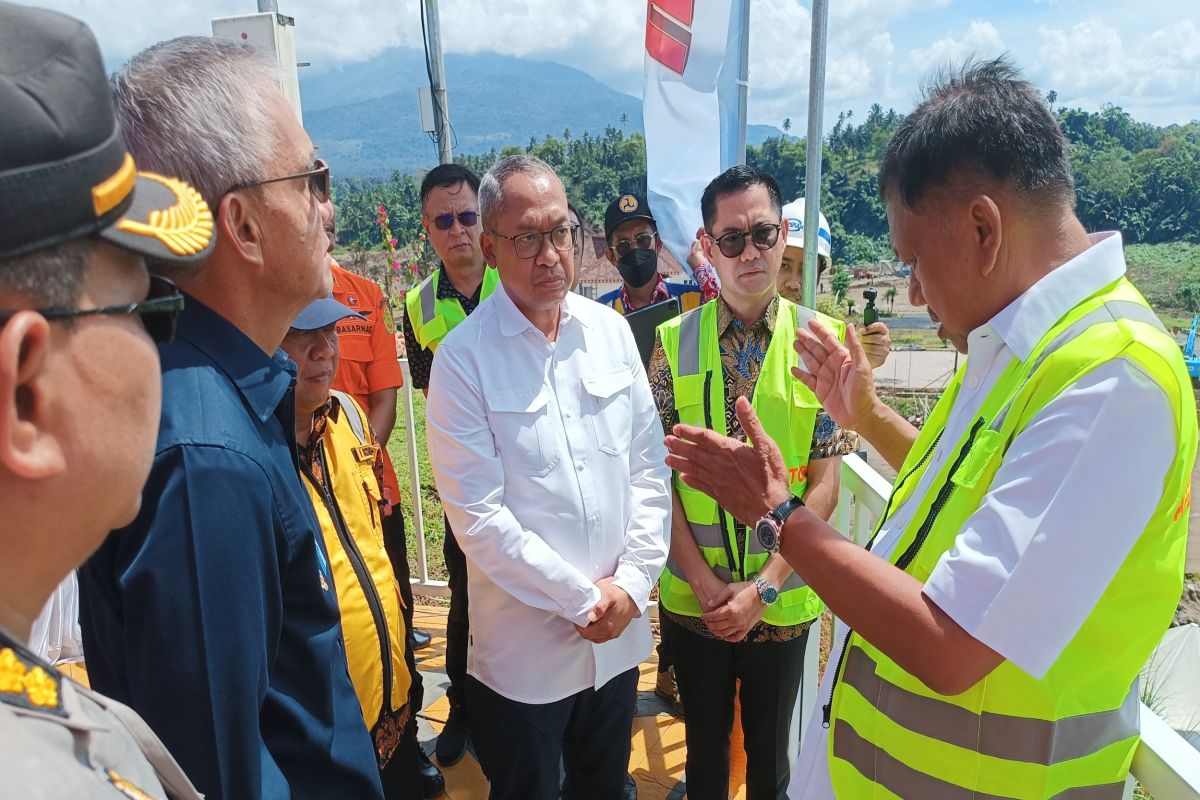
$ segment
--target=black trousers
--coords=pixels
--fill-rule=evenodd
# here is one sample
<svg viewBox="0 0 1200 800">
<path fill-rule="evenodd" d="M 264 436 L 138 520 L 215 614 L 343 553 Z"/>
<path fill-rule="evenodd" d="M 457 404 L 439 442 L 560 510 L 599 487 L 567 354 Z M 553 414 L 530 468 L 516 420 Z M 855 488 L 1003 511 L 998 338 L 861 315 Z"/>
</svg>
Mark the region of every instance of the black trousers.
<svg viewBox="0 0 1200 800">
<path fill-rule="evenodd" d="M 452 713 L 465 714 L 467 707 L 465 687 L 469 633 L 469 602 L 466 559 L 451 529 L 449 521 L 445 518 L 445 533 L 443 552 L 448 575 L 448 584 L 450 592 L 450 604 L 446 625 L 446 652 L 445 657 L 446 671 L 449 682 L 447 693 Z"/>
<path fill-rule="evenodd" d="M 479 764 L 491 785 L 489 800 L 558 800 L 561 794 L 562 800 L 620 800 L 625 787 L 631 744 L 630 733 L 636 706 L 637 668 L 632 669 L 615 677 L 598 690 L 588 689 L 556 702 L 544 704 L 524 704 L 503 697 L 473 677 L 467 676 L 466 685 L 471 711 L 470 722 L 471 734 Z M 566 772 L 560 794 L 560 761 Z"/>
<path fill-rule="evenodd" d="M 416 714 L 410 714 L 410 724 L 406 726 L 402 739 L 388 764 L 380 771 L 385 800 L 420 800 L 423 796 L 423 783 L 420 769 L 419 746 L 416 734 Z"/>
<path fill-rule="evenodd" d="M 414 604 L 403 514 L 401 508 L 397 505 L 393 509 L 391 514 L 383 519 L 382 526 L 384 545 L 397 580 L 403 604 L 402 613 L 407 631 L 411 632 L 413 628 Z M 406 642 L 406 656 L 410 662 L 410 670 L 412 674 L 412 683 L 409 697 L 414 709 L 418 711 L 423 708 L 423 681 L 413 662 L 412 653 Z M 414 727 L 416 714 L 412 715 Z"/>
<path fill-rule="evenodd" d="M 674 654 L 671 646 L 670 631 L 672 630 L 669 626 L 660 624 L 659 633 L 660 635 L 657 647 L 658 663 L 658 672 L 664 672 L 674 665 Z M 660 619 L 664 615 L 660 614 Z"/>
<path fill-rule="evenodd" d="M 732 729 L 736 683 L 740 679 L 741 720 L 747 760 L 747 800 L 785 800 L 790 773 L 789 749 L 793 712 L 801 684 L 807 634 L 788 642 L 731 643 L 703 636 L 676 624 L 665 613 L 660 617 L 663 629 L 670 627 L 676 679 L 681 699 L 686 710 L 685 731 L 687 749 L 686 782 L 688 800 L 727 800 L 730 768 L 730 736 Z"/>
</svg>

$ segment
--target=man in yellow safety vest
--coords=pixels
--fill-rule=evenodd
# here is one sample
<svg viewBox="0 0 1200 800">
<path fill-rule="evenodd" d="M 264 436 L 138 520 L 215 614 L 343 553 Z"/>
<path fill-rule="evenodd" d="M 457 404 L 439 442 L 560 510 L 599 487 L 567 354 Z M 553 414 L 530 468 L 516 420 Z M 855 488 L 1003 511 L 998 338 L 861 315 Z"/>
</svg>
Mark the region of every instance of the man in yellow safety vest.
<svg viewBox="0 0 1200 800">
<path fill-rule="evenodd" d="M 1074 212 L 1075 194 L 1064 136 L 1041 95 L 1004 58 L 971 64 L 938 79 L 889 143 L 881 163 L 880 184 L 897 257 L 912 265 L 911 301 L 923 306 L 966 359 L 920 432 L 879 401 L 859 339 L 850 333 L 844 345 L 818 325 L 799 333 L 796 344 L 808 371 L 796 373 L 841 424 L 854 426 L 900 474 L 868 550 L 855 546 L 803 507 L 789 487 L 779 449 L 744 400 L 736 411 L 754 447 L 733 444 L 695 426 L 679 426 L 669 438 L 670 464 L 737 517 L 754 525 L 762 549 L 782 554 L 851 630 L 837 640 L 789 793 L 792 798 L 873 797 L 1120 798 L 1139 735 L 1138 674 L 1172 618 L 1182 587 L 1191 475 L 1197 444 L 1197 407 L 1179 348 L 1126 276 L 1120 234 L 1088 235 Z"/>
</svg>

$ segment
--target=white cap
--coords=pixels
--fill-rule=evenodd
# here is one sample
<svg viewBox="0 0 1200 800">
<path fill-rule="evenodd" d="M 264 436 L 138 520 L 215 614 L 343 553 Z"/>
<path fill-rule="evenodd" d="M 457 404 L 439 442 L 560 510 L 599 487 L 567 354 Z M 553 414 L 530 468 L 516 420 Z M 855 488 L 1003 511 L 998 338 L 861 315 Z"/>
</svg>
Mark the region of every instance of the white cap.
<svg viewBox="0 0 1200 800">
<path fill-rule="evenodd" d="M 804 248 L 804 238 L 805 198 L 802 197 L 782 207 L 782 216 L 788 220 L 787 238 L 786 242 L 787 246 Z M 823 213 L 819 215 L 819 225 L 817 243 L 818 255 L 831 257 L 831 234 L 829 224 Z"/>
</svg>

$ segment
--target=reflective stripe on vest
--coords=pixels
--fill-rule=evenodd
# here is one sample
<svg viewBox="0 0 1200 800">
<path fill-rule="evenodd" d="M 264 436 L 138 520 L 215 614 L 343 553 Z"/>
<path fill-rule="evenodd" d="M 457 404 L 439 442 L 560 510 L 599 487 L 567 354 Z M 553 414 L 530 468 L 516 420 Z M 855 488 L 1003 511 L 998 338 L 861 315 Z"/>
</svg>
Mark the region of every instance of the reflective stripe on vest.
<svg viewBox="0 0 1200 800">
<path fill-rule="evenodd" d="M 796 494 L 803 494 L 807 481 L 805 477 L 819 401 L 789 374 L 797 359 L 792 343 L 796 326 L 811 318 L 819 318 L 844 338 L 844 324 L 780 299 L 774 332 L 751 400 L 768 433 L 780 445 Z M 658 331 L 672 371 L 676 407 L 682 422 L 710 427 L 720 433 L 726 433 L 724 385 L 716 327 L 717 305 L 708 304 L 661 325 Z M 681 483 L 676 474 L 674 482 L 699 551 L 716 576 L 726 582 L 749 580 L 763 568 L 770 556 L 748 530 L 739 549 L 736 524 L 731 516 L 719 510 L 712 498 Z M 823 605 L 801 578 L 793 573 L 779 588 L 780 599 L 765 612 L 764 621 L 774 625 L 796 625 L 818 617 Z M 700 616 L 700 604 L 677 563 L 669 559 L 660 581 L 660 602 L 668 611 L 689 616 Z"/>
<path fill-rule="evenodd" d="M 467 315 L 459 299 L 439 299 L 437 293 L 443 270 L 439 268 L 421 283 L 408 291 L 405 297 L 405 306 L 409 321 L 420 346 L 434 352 L 442 339 L 455 327 L 465 319 Z M 480 290 L 480 303 L 492 294 L 499 283 L 498 271 L 488 265 L 485 270 Z"/>
<path fill-rule="evenodd" d="M 1012 361 L 986 397 L 969 431 L 951 448 L 926 497 L 911 497 L 930 463 L 965 373 L 965 365 L 956 375 L 912 447 L 877 533 L 893 510 L 908 501 L 919 504 L 893 551 L 892 562 L 924 583 L 972 514 L 980 507 L 1013 439 L 1056 397 L 1100 364 L 1126 358 L 1161 388 L 1172 406 L 1178 438 L 1175 460 L 1164 481 L 1162 500 L 1082 626 L 1042 679 L 1035 679 L 1006 660 L 975 686 L 954 697 L 939 696 L 856 633 L 848 637 L 837 675 L 831 711 L 830 776 L 837 796 L 872 796 L 876 785 L 904 798 L 1119 798 L 1138 737 L 1137 677 L 1174 611 L 1181 583 L 1188 520 L 1174 514 L 1188 492 L 1197 439 L 1195 400 L 1178 347 L 1132 284 L 1122 278 L 1077 305 L 1046 333 L 1025 362 Z"/>
</svg>

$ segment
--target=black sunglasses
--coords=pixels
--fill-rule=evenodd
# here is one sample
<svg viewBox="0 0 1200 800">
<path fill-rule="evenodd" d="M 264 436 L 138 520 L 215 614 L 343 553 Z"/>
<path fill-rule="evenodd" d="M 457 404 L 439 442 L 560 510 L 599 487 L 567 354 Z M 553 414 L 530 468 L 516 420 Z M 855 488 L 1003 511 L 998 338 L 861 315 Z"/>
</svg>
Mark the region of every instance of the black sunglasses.
<svg viewBox="0 0 1200 800">
<path fill-rule="evenodd" d="M 748 231 L 734 231 L 715 238 L 710 235 L 707 237 L 716 244 L 723 255 L 728 258 L 734 258 L 740 256 L 745 249 L 747 237 L 751 240 L 757 249 L 763 251 L 768 250 L 777 243 L 782 224 L 763 223 Z"/>
<path fill-rule="evenodd" d="M 139 315 L 145 329 L 153 341 L 159 344 L 168 344 L 173 341 L 179 312 L 184 308 L 185 298 L 175 285 L 165 278 L 151 275 L 149 293 L 145 300 L 137 303 L 86 309 L 47 308 L 35 310 L 47 320 L 67 320 L 85 316 L 135 314 Z M 0 326 L 8 322 L 18 311 L 0 312 Z"/>
<path fill-rule="evenodd" d="M 230 192 L 274 183 L 307 178 L 309 189 L 317 200 L 322 203 L 326 202 L 330 199 L 331 185 L 330 169 L 328 163 L 321 159 L 315 159 L 314 168 L 306 171 L 284 176 L 239 184 L 228 190 Z"/>
<path fill-rule="evenodd" d="M 456 215 L 449 213 L 430 218 L 437 229 L 442 231 L 451 230 L 456 219 L 461 223 L 464 228 L 472 228 L 478 223 L 479 217 L 479 213 L 472 211 L 466 211 Z"/>
<path fill-rule="evenodd" d="M 627 254 L 635 247 L 642 250 L 648 250 L 652 248 L 654 244 L 656 233 L 642 233 L 635 237 L 634 242 L 624 239 L 617 241 L 611 248 L 619 258 L 623 258 Z"/>
</svg>

